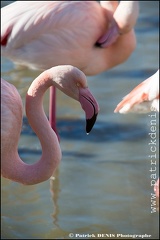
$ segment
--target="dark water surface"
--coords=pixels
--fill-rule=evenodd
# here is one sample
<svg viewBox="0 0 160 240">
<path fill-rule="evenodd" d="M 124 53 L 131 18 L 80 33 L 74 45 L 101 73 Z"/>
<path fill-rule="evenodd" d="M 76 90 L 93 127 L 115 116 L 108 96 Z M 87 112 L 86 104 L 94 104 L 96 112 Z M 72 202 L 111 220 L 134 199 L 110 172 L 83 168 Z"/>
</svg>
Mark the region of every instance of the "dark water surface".
<svg viewBox="0 0 160 240">
<path fill-rule="evenodd" d="M 90 239 L 94 238 L 113 239 L 117 238 L 126 239 L 134 238 L 141 239 L 140 235 L 145 235 L 144 239 L 158 239 L 158 206 L 154 203 L 153 192 L 153 187 L 151 187 L 151 162 L 149 156 L 151 152 L 149 145 L 150 139 L 149 135 L 151 117 L 147 114 L 134 114 L 122 115 L 113 113 L 114 109 L 123 96 L 139 83 L 157 71 L 159 64 L 159 1 L 142 1 L 140 5 L 140 15 L 136 26 L 137 44 L 136 50 L 127 61 L 111 70 L 87 79 L 91 90 L 98 101 L 101 109 L 95 126 L 91 133 L 87 136 L 85 130 L 84 112 L 80 109 L 80 104 L 57 90 L 57 125 L 61 140 L 60 143 L 63 155 L 61 163 L 54 176 L 55 180 L 49 180 L 43 183 L 32 186 L 26 186 L 1 178 L 1 191 L 2 195 L 1 202 L 1 233 L 2 239 L 56 239 L 83 238 Z M 24 102 L 25 95 L 30 84 L 39 73 L 26 69 L 15 69 L 13 63 L 6 59 L 2 58 L 2 77 L 16 86 Z M 22 132 L 19 144 L 19 155 L 26 163 L 32 163 L 41 157 L 41 147 L 38 139 L 29 126 L 24 111 L 24 120 Z M 156 119 L 157 125 L 157 135 L 156 144 L 157 150 L 156 173 L 158 178 L 159 157 L 158 143 L 159 116 L 157 112 Z M 48 116 L 48 92 L 44 99 L 44 108 Z M 8 1 L 2 1 L 3 6 Z M 139 235 L 135 238 L 134 234 Z"/>
</svg>

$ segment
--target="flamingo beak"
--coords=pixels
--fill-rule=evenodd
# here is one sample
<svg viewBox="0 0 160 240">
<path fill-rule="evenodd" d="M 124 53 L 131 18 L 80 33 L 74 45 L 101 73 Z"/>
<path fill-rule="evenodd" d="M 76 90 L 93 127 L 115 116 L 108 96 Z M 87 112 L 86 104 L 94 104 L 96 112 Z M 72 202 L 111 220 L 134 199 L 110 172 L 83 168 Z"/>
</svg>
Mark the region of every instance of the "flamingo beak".
<svg viewBox="0 0 160 240">
<path fill-rule="evenodd" d="M 91 93 L 88 88 L 79 88 L 79 100 L 83 110 L 85 111 L 86 117 L 86 133 L 89 134 L 89 133 L 92 129 L 96 121 L 97 116 L 99 111 L 99 107 L 98 103 Z"/>
<path fill-rule="evenodd" d="M 106 48 L 110 46 L 116 41 L 120 34 L 119 32 L 119 28 L 116 22 L 114 20 L 111 24 L 111 25 L 105 35 L 104 35 L 97 41 L 96 46 L 103 48 Z"/>
</svg>

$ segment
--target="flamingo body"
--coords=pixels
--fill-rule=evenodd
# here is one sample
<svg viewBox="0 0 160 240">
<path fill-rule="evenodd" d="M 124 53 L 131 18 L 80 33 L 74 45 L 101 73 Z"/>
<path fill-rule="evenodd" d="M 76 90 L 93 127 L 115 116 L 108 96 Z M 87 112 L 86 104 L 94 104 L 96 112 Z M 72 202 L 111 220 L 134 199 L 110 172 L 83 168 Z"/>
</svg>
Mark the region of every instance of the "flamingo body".
<svg viewBox="0 0 160 240">
<path fill-rule="evenodd" d="M 55 133 L 52 129 L 44 112 L 43 107 L 43 95 L 50 86 L 54 86 L 58 88 L 67 95 L 75 100 L 79 101 L 86 114 L 87 124 L 86 128 L 87 132 L 91 131 L 96 119 L 99 109 L 98 104 L 88 88 L 85 75 L 78 69 L 68 65 L 63 66 L 58 66 L 47 70 L 40 74 L 32 83 L 28 90 L 26 98 L 26 113 L 29 123 L 39 139 L 42 147 L 42 156 L 38 162 L 30 165 L 23 162 L 18 155 L 18 143 L 21 131 L 22 123 L 22 101 L 16 88 L 5 80 L 1 79 L 1 113 L 2 119 L 1 124 L 2 134 L 1 138 L 2 142 L 1 148 L 2 152 L 1 157 L 1 172 L 2 176 L 11 180 L 27 185 L 39 183 L 48 179 L 53 173 L 56 168 L 59 164 L 61 159 L 61 151 L 58 139 Z"/>
<path fill-rule="evenodd" d="M 113 7 L 110 11 L 108 2 L 112 5 L 112 1 L 105 1 L 102 5 L 95 1 L 17 1 L 1 9 L 1 16 L 2 21 L 1 26 L 1 51 L 3 56 L 10 59 L 14 62 L 20 65 L 28 66 L 28 68 L 45 70 L 54 66 L 66 64 L 73 65 L 77 67 L 87 75 L 94 75 L 111 68 L 125 61 L 130 55 L 135 48 L 136 42 L 134 31 L 132 28 L 125 34 L 119 37 L 114 45 L 109 48 L 103 48 L 102 44 L 99 44 L 101 48 L 96 46 L 96 44 L 100 38 L 106 35 L 111 20 L 109 16 L 114 13 L 117 7 Z M 118 5 L 118 1 L 113 2 L 117 2 L 116 6 Z M 120 20 L 117 17 L 117 22 Z"/>
</svg>

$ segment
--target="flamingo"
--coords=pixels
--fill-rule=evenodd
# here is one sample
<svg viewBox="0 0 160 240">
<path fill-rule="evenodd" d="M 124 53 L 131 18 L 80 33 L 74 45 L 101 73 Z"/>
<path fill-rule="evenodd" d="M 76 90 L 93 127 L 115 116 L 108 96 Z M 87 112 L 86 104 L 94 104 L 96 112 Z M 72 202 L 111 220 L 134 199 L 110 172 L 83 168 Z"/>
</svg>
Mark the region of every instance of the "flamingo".
<svg viewBox="0 0 160 240">
<path fill-rule="evenodd" d="M 137 19 L 139 10 L 138 1 L 121 1 L 118 6 L 118 1 L 100 1 L 100 5 L 97 1 L 17 1 L 1 8 L 1 55 L 8 58 L 17 64 L 26 66 L 32 69 L 36 69 L 45 70 L 54 66 L 68 64 L 77 67 L 87 75 L 94 75 L 111 68 L 127 60 L 135 48 L 136 44 L 135 34 L 133 29 Z M 54 87 L 50 87 L 50 94 L 49 120 L 52 127 L 57 134 L 56 123 L 56 92 Z M 109 26 L 114 21 L 119 28 L 117 35 L 115 40 L 114 32 Z M 113 34 L 114 44 L 110 39 Z M 107 37 L 109 32 L 110 37 Z"/>
<path fill-rule="evenodd" d="M 10 59 L 14 62 L 28 67 L 34 69 L 45 70 L 57 65 L 74 65 L 87 75 L 94 75 L 111 68 L 123 62 L 128 58 L 135 48 L 136 44 L 134 29 L 139 12 L 138 1 L 121 1 L 118 6 L 118 1 L 101 1 L 100 4 L 96 1 L 17 1 L 1 8 L 1 46 L 2 56 Z M 110 25 L 114 21 L 118 24 L 120 33 L 125 33 L 120 35 L 115 44 L 107 44 L 111 46 L 104 49 L 104 43 L 100 44 L 100 37 L 106 38 L 106 34 L 110 31 Z M 104 42 L 108 42 L 107 38 Z"/>
<path fill-rule="evenodd" d="M 123 100 L 119 103 L 114 111 L 115 113 L 118 112 L 122 113 L 133 112 L 139 112 L 144 113 L 142 112 L 158 111 L 159 113 L 159 70 L 157 70 L 157 72 L 147 79 L 141 83 L 136 87 L 127 95 L 123 98 Z"/>
<path fill-rule="evenodd" d="M 44 94 L 49 87 L 54 85 L 55 86 L 64 93 L 75 100 L 79 101 L 86 115 L 86 132 L 89 133 L 94 125 L 99 110 L 99 106 L 96 100 L 91 93 L 87 85 L 87 81 L 84 73 L 77 68 L 70 65 L 61 65 L 46 70 L 39 75 L 32 83 L 28 90 L 26 97 L 26 113 L 29 123 L 39 139 L 42 147 L 42 155 L 39 161 L 30 165 L 23 162 L 20 158 L 17 150 L 22 124 L 22 101 L 17 90 L 13 85 L 2 79 L 1 80 L 1 110 L 2 122 L 1 120 L 2 139 L 1 172 L 2 176 L 11 180 L 27 185 L 37 184 L 50 178 L 58 165 L 59 165 L 62 155 L 58 139 L 56 134 L 51 127 L 45 114 L 42 103 Z"/>
<path fill-rule="evenodd" d="M 123 99 L 117 106 L 114 111 L 116 114 L 116 112 L 123 113 L 133 112 L 144 113 L 152 111 L 156 111 L 159 112 L 159 68 L 154 74 L 144 81 L 142 82 L 136 87 L 127 95 L 123 98 Z M 154 190 L 157 197 L 159 197 L 159 178 L 154 186 Z"/>
</svg>

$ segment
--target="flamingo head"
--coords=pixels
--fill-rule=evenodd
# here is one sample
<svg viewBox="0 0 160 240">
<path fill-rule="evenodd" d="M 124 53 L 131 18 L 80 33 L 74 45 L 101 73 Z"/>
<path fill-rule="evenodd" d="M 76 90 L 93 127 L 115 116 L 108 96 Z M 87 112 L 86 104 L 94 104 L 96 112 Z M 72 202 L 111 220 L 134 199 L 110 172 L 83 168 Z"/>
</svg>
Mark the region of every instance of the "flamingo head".
<svg viewBox="0 0 160 240">
<path fill-rule="evenodd" d="M 57 66 L 50 69 L 48 73 L 52 74 L 52 78 L 56 87 L 70 97 L 80 102 L 82 108 L 85 112 L 86 118 L 86 133 L 89 134 L 89 133 L 92 129 L 96 121 L 97 116 L 99 111 L 99 107 L 98 103 L 90 91 L 87 85 L 87 80 L 85 74 L 77 68 L 70 65 L 63 65 L 61 66 Z"/>
<path fill-rule="evenodd" d="M 106 48 L 110 46 L 114 43 L 115 43 L 117 39 L 120 35 L 120 33 L 118 25 L 114 19 L 113 20 L 112 22 L 111 22 L 107 31 L 104 35 L 99 38 L 96 44 L 96 46 L 98 46 L 102 48 Z"/>
</svg>

